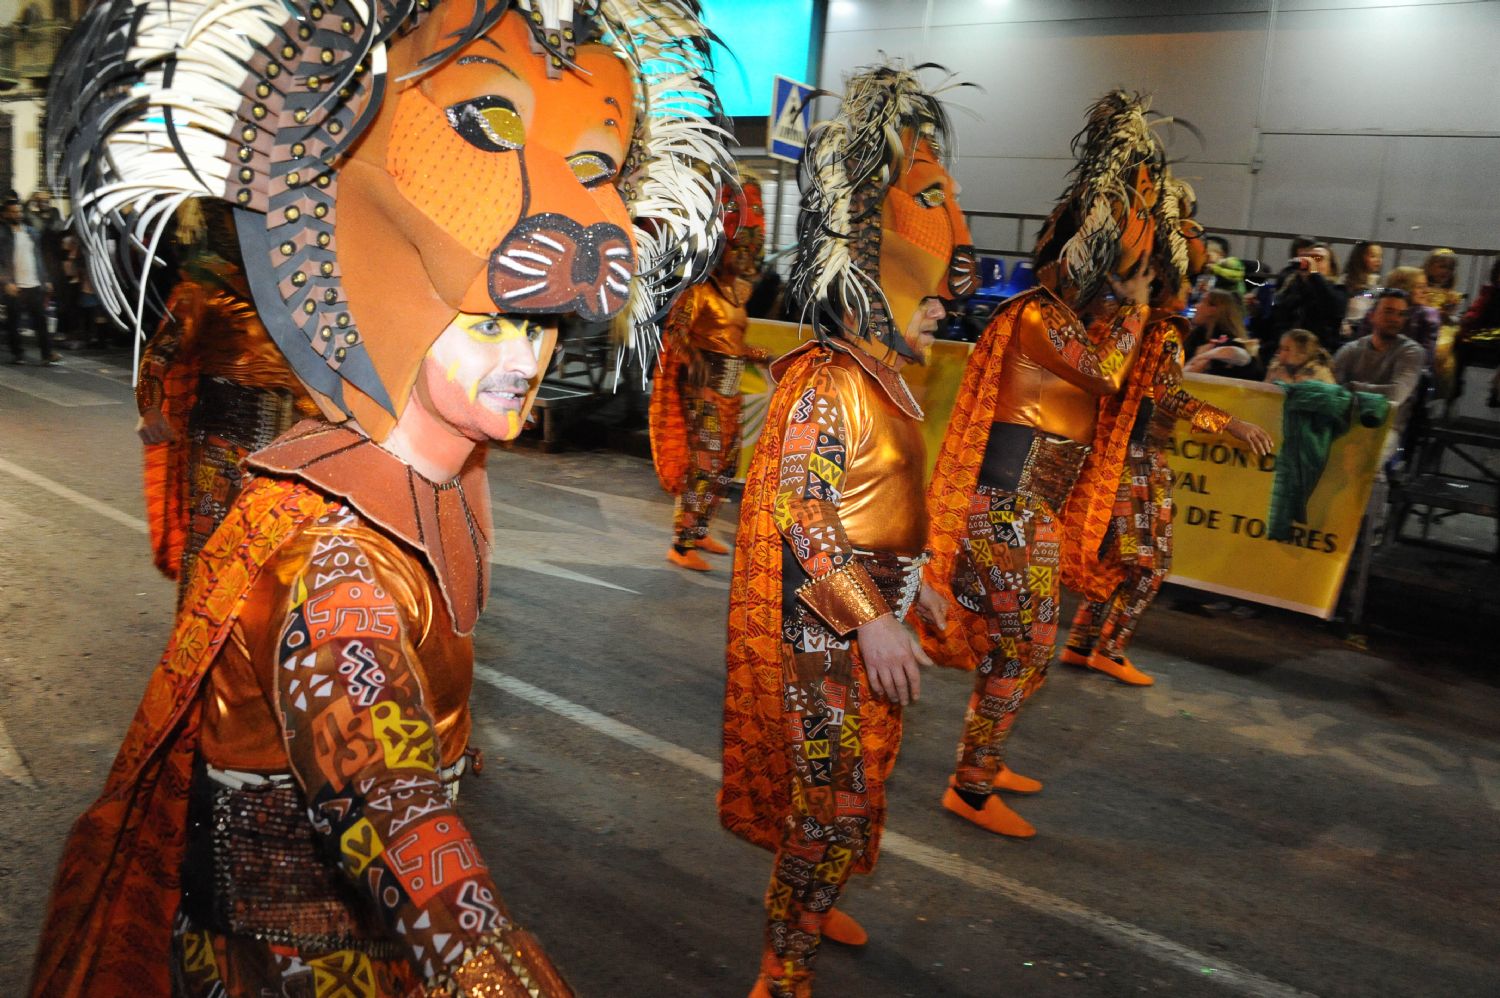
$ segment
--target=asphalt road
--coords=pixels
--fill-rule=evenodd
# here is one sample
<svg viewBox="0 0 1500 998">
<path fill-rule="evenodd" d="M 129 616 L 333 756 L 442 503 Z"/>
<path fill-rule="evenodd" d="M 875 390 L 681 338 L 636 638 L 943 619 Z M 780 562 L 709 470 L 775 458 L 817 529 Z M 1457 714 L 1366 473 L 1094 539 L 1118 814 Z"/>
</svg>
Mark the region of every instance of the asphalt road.
<svg viewBox="0 0 1500 998">
<path fill-rule="evenodd" d="M 939 670 L 928 674 L 891 787 L 890 838 L 879 870 L 853 883 L 844 906 L 872 932 L 863 952 L 825 947 L 818 993 L 865 997 L 1031 995 L 1499 995 L 1500 691 L 1478 659 L 1492 649 L 1386 638 L 1364 652 L 1346 646 L 1313 621 L 1277 613 L 1204 619 L 1160 605 L 1143 623 L 1133 657 L 1160 682 L 1145 691 L 1060 666 L 1024 714 L 1012 742 L 1012 767 L 1047 782 L 1043 794 L 1015 805 L 1041 832 L 1029 843 L 994 838 L 936 806 L 951 764 L 969 677 Z M 720 831 L 714 818 L 727 562 L 707 577 L 683 573 L 665 563 L 670 507 L 643 460 L 605 453 L 494 452 L 490 465 L 497 528 L 493 601 L 477 635 L 476 740 L 488 757 L 483 776 L 465 781 L 461 805 L 516 916 L 537 932 L 583 996 L 744 996 L 754 978 L 769 857 Z M 153 572 L 146 545 L 128 373 L 120 362 L 71 356 L 62 368 L 0 367 L 0 869 L 0 995 L 20 994 L 61 839 L 73 818 L 94 797 L 170 627 L 173 587 Z M 719 532 L 731 539 L 733 506 Z"/>
</svg>

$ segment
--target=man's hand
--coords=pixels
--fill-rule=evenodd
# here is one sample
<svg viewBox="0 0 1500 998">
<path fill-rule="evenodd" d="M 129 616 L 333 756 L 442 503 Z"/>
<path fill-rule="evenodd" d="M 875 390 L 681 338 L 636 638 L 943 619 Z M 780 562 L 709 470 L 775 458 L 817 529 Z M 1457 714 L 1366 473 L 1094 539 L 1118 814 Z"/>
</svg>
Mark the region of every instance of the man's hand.
<svg viewBox="0 0 1500 998">
<path fill-rule="evenodd" d="M 939 631 L 946 628 L 947 619 L 950 603 L 944 597 L 924 581 L 921 586 L 916 605 L 916 609 L 919 616 Z"/>
<path fill-rule="evenodd" d="M 1243 442 L 1258 456 L 1266 456 L 1274 450 L 1274 441 L 1271 435 L 1260 426 L 1238 418 L 1234 416 L 1226 426 L 1226 432 Z"/>
<path fill-rule="evenodd" d="M 159 408 L 151 408 L 142 413 L 138 421 L 137 431 L 142 442 L 149 445 L 171 443 L 177 441 L 177 435 L 162 413 Z"/>
<path fill-rule="evenodd" d="M 933 665 L 932 661 L 924 654 L 916 638 L 889 612 L 857 628 L 857 638 L 872 692 L 878 697 L 889 702 L 905 705 L 917 699 L 920 691 L 919 665 Z"/>
<path fill-rule="evenodd" d="M 1150 296 L 1152 282 L 1156 276 L 1154 266 L 1147 262 L 1142 264 L 1132 276 L 1122 279 L 1111 273 L 1108 278 L 1113 292 L 1122 305 L 1133 305 L 1148 304 Z"/>
</svg>

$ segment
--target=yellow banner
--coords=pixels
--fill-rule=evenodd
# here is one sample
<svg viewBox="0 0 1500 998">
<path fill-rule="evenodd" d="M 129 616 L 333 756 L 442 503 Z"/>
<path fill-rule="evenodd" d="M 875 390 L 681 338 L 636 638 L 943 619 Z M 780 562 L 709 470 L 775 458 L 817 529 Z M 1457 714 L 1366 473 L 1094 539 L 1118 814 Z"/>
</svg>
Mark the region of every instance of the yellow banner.
<svg viewBox="0 0 1500 998">
<path fill-rule="evenodd" d="M 1196 434 L 1180 421 L 1169 462 L 1174 474 L 1174 562 L 1171 582 L 1324 617 L 1333 613 L 1368 500 L 1386 429 L 1356 426 L 1332 443 L 1324 473 L 1307 503 L 1308 523 L 1294 525 L 1292 539 L 1280 543 L 1265 538 L 1276 456 L 1258 459 L 1231 437 Z M 927 365 L 908 367 L 902 371 L 927 416 L 924 427 L 929 475 L 934 465 L 971 345 L 939 340 Z M 1187 388 L 1196 396 L 1266 429 L 1281 447 L 1283 390 L 1271 385 L 1190 374 Z M 760 368 L 748 368 L 742 387 L 746 397 L 741 471 L 742 478 L 764 418 L 768 388 Z M 752 319 L 747 339 L 777 356 L 799 345 L 796 325 Z"/>
</svg>

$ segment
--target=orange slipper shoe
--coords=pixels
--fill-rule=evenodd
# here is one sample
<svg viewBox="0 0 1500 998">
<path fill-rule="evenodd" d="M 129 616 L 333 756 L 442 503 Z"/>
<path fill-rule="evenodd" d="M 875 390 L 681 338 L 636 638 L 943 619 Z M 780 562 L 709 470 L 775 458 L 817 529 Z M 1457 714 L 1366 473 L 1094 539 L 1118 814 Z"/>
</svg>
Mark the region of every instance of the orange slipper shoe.
<svg viewBox="0 0 1500 998">
<path fill-rule="evenodd" d="M 1089 665 L 1089 653 L 1080 652 L 1069 646 L 1065 646 L 1059 654 L 1058 658 L 1061 663 L 1086 669 Z"/>
<path fill-rule="evenodd" d="M 692 548 L 680 554 L 675 548 L 668 547 L 667 560 L 673 564 L 685 569 L 702 572 L 707 572 L 712 570 L 711 566 Z"/>
<path fill-rule="evenodd" d="M 839 909 L 833 908 L 826 914 L 821 933 L 823 938 L 846 946 L 864 946 L 868 941 L 868 933 L 856 920 Z"/>
<path fill-rule="evenodd" d="M 996 796 L 990 795 L 981 809 L 973 809 L 958 794 L 950 776 L 950 785 L 942 800 L 942 807 L 992 833 L 1018 838 L 1030 838 L 1036 834 L 1035 828 L 1007 806 Z"/>
<path fill-rule="evenodd" d="M 1087 667 L 1111 676 L 1121 682 L 1132 686 L 1149 686 L 1154 684 L 1154 678 L 1140 671 L 1126 657 L 1119 662 L 1097 651 L 1090 655 L 1087 661 Z"/>
<path fill-rule="evenodd" d="M 997 789 L 1019 794 L 1035 794 L 1043 788 L 1042 782 L 1016 773 L 1003 765 L 996 776 L 993 786 Z"/>
<path fill-rule="evenodd" d="M 695 549 L 715 555 L 727 555 L 729 552 L 729 548 L 721 542 L 711 536 L 706 536 L 695 541 Z"/>
</svg>

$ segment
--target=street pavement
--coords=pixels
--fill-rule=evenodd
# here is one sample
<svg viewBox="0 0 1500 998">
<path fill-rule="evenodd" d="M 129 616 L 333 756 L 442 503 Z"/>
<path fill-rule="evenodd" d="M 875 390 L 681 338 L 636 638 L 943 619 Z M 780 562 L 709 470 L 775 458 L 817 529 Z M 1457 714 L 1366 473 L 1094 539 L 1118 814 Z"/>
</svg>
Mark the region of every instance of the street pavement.
<svg viewBox="0 0 1500 998">
<path fill-rule="evenodd" d="M 1162 602 L 1143 623 L 1132 658 L 1159 683 L 1141 690 L 1060 665 L 1023 714 L 1011 743 L 1011 767 L 1047 783 L 1039 796 L 1011 801 L 1040 831 L 1028 842 L 995 838 L 939 809 L 970 677 L 930 669 L 890 787 L 889 836 L 876 874 L 854 880 L 843 904 L 872 934 L 862 952 L 827 945 L 820 960 L 818 994 L 872 998 L 1025 995 L 1491 995 L 1499 993 L 1500 701 L 1489 650 L 1378 627 L 1367 651 L 1348 646 L 1316 621 L 1287 614 L 1193 616 Z M 670 507 L 644 460 L 606 452 L 554 454 L 495 450 L 489 463 L 496 527 L 492 603 L 476 634 L 475 741 L 486 753 L 484 774 L 464 781 L 461 807 L 515 916 L 537 933 L 582 996 L 743 996 L 754 980 L 770 857 L 720 831 L 714 816 L 728 559 L 702 576 L 666 564 Z M 173 589 L 149 564 L 128 370 L 120 358 L 70 355 L 62 367 L 0 367 L 0 807 L 0 995 L 21 994 L 51 876 L 69 823 L 96 794 L 172 623 Z M 732 541 L 733 504 L 716 531 Z"/>
</svg>

